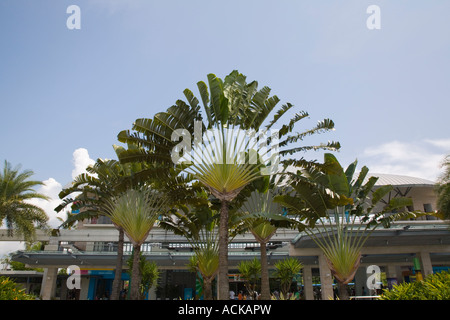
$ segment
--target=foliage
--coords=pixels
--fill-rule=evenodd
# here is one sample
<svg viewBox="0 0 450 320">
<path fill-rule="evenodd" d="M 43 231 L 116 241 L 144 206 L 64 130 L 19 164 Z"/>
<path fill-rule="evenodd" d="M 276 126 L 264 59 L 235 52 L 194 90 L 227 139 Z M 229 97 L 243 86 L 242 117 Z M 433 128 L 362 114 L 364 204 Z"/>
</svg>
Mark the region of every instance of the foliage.
<svg viewBox="0 0 450 320">
<path fill-rule="evenodd" d="M 34 171 L 27 170 L 20 172 L 20 166 L 13 168 L 9 162 L 5 161 L 4 164 L 3 172 L 0 172 L 0 228 L 4 221 L 11 237 L 15 232 L 24 237 L 26 241 L 32 241 L 35 234 L 36 227 L 47 229 L 47 225 L 48 217 L 43 209 L 29 202 L 29 200 L 38 199 L 48 200 L 48 197 L 35 191 L 34 188 L 38 186 L 42 186 L 43 182 L 30 180 Z"/>
<path fill-rule="evenodd" d="M 105 209 L 114 224 L 121 227 L 134 245 L 139 245 L 144 242 L 159 216 L 165 212 L 166 197 L 148 188 L 141 188 L 139 189 L 129 189 L 119 196 L 109 199 L 103 199 Z"/>
<path fill-rule="evenodd" d="M 122 154 L 120 158 L 123 162 L 141 161 L 158 164 L 171 168 L 176 166 L 187 169 L 182 172 L 192 174 L 199 181 L 208 188 L 212 195 L 221 201 L 219 232 L 219 256 L 220 260 L 219 281 L 219 299 L 228 298 L 228 220 L 229 204 L 246 185 L 259 178 L 261 164 L 277 168 L 277 160 L 271 156 L 276 152 L 280 157 L 298 152 L 310 150 L 339 150 L 339 143 L 332 142 L 315 146 L 307 146 L 296 144 L 306 137 L 318 133 L 326 132 L 334 129 L 334 123 L 328 119 L 321 121 L 313 128 L 296 134 L 291 134 L 296 123 L 308 117 L 308 113 L 302 111 L 292 116 L 289 122 L 277 130 L 279 144 L 270 144 L 274 137 L 270 135 L 260 139 L 260 145 L 265 145 L 270 158 L 264 158 L 262 154 L 257 155 L 252 152 L 257 150 L 243 136 L 250 131 L 257 131 L 264 136 L 281 117 L 294 107 L 290 102 L 278 108 L 271 121 L 269 116 L 281 100 L 276 96 L 270 96 L 271 89 L 265 86 L 259 89 L 256 81 L 247 82 L 246 76 L 235 70 L 222 79 L 213 74 L 207 74 L 207 83 L 200 80 L 197 84 L 204 112 L 201 112 L 200 100 L 187 88 L 183 92 L 187 102 L 180 99 L 166 111 L 158 113 L 152 118 L 137 119 L 133 125 L 132 132 L 126 129 L 118 134 L 119 141 L 136 145 L 139 150 L 130 150 Z M 194 161 L 187 162 L 186 153 L 190 152 L 194 146 Z M 214 130 L 214 142 L 203 133 L 208 130 Z M 299 165 L 311 163 L 303 159 L 290 161 Z M 199 158 L 203 146 L 203 163 L 196 162 L 195 157 Z M 267 125 L 263 128 L 263 123 L 269 120 Z M 255 161 L 248 161 L 253 156 Z M 238 133 L 238 139 L 233 133 Z"/>
<path fill-rule="evenodd" d="M 258 81 L 247 82 L 246 76 L 235 70 L 222 79 L 213 74 L 207 74 L 207 82 L 199 81 L 197 85 L 201 98 L 200 100 L 187 88 L 183 92 L 187 102 L 180 99 L 164 112 L 157 113 L 153 118 L 142 118 L 135 121 L 132 128 L 133 132 L 126 130 L 119 133 L 118 140 L 125 143 L 131 143 L 144 149 L 128 151 L 121 156 L 122 161 L 140 161 L 157 162 L 173 166 L 173 161 L 171 152 L 178 143 L 178 139 L 172 140 L 173 134 L 180 137 L 176 130 L 181 129 L 187 130 L 191 137 L 195 135 L 195 121 L 200 121 L 202 130 L 216 128 L 222 133 L 222 129 L 234 127 L 243 130 L 271 130 L 281 117 L 293 109 L 294 105 L 287 103 L 278 108 L 273 117 L 265 127 L 262 126 L 280 101 L 276 95 L 270 96 L 271 90 L 267 85 L 258 90 Z M 298 146 L 288 148 L 291 143 L 301 141 L 308 136 L 333 130 L 335 124 L 329 119 L 320 120 L 316 126 L 303 132 L 292 134 L 295 124 L 310 115 L 304 111 L 300 111 L 291 117 L 289 123 L 282 125 L 279 131 L 279 151 L 281 156 L 292 154 L 301 151 L 324 149 L 325 150 L 335 150 L 340 148 L 339 143 L 332 142 L 315 146 Z M 301 159 L 289 163 L 307 163 L 308 161 Z M 189 140 L 192 145 L 199 141 Z M 201 110 L 200 101 L 203 106 L 203 114 Z"/>
<path fill-rule="evenodd" d="M 36 298 L 35 296 L 28 294 L 25 293 L 25 289 L 22 289 L 19 284 L 16 283 L 9 278 L 7 277 L 0 277 L 0 300 L 35 300 Z"/>
<path fill-rule="evenodd" d="M 140 290 L 141 299 L 143 299 L 150 289 L 152 287 L 156 285 L 160 275 L 157 264 L 154 262 L 147 261 L 146 257 L 140 251 L 139 256 L 139 269 L 141 277 Z M 131 256 L 127 261 L 127 266 L 128 264 L 130 276 L 132 276 L 131 271 L 133 268 L 133 259 Z"/>
<path fill-rule="evenodd" d="M 60 192 L 59 197 L 64 201 L 54 210 L 58 213 L 69 205 L 73 208 L 81 211 L 77 214 L 67 214 L 67 218 L 61 226 L 67 228 L 72 227 L 77 221 L 109 214 L 104 209 L 102 199 L 116 196 L 128 188 L 142 185 L 142 181 L 134 175 L 146 167 L 140 164 L 122 164 L 116 160 L 97 159 L 95 163 L 86 168 L 86 172 L 79 175 L 74 179 L 69 187 L 65 188 Z M 123 148 L 116 146 L 114 147 L 117 157 L 123 150 Z"/>
<path fill-rule="evenodd" d="M 201 273 L 203 284 L 204 300 L 210 300 L 213 298 L 212 289 L 212 282 L 218 271 L 219 267 L 219 258 L 217 232 L 218 214 L 213 205 L 209 202 L 207 193 L 203 191 L 199 191 L 194 194 L 189 205 L 180 204 L 167 215 L 161 218 L 160 226 L 186 238 L 190 244 L 194 252 L 189 261 L 189 268 L 193 271 Z"/>
<path fill-rule="evenodd" d="M 274 199 L 287 207 L 290 215 L 295 217 L 298 224 L 298 229 L 309 235 L 322 251 L 333 275 L 339 283 L 341 299 L 348 299 L 345 287 L 353 278 L 360 263 L 360 252 L 365 242 L 373 231 L 380 226 L 389 227 L 393 221 L 403 218 L 415 217 L 419 214 L 401 210 L 395 213 L 396 209 L 402 209 L 412 204 L 412 198 L 391 198 L 382 209 L 378 209 L 379 202 L 394 189 L 389 185 L 374 188 L 378 177 L 367 177 L 369 169 L 365 165 L 355 179 L 354 176 L 357 165 L 357 160 L 351 164 L 344 170 L 334 155 L 327 153 L 324 156 L 324 165 L 318 168 L 303 168 L 296 173 L 290 174 L 289 189 L 283 194 L 278 196 Z"/>
<path fill-rule="evenodd" d="M 281 291 L 277 297 L 275 294 L 272 294 L 271 296 L 271 300 L 298 300 L 298 296 L 294 295 L 296 294 L 290 294 L 292 295 L 287 294 L 286 297 Z"/>
<path fill-rule="evenodd" d="M 281 292 L 286 297 L 288 293 L 293 280 L 303 267 L 300 261 L 293 257 L 291 257 L 283 260 L 277 261 L 274 266 L 275 266 L 275 270 L 273 275 L 281 281 Z"/>
<path fill-rule="evenodd" d="M 410 283 L 402 283 L 394 286 L 391 290 L 387 289 L 384 289 L 382 294 L 379 299 L 384 300 L 450 300 L 450 271 L 441 271 L 443 272 L 428 275 L 423 281 L 418 281 Z"/>
<path fill-rule="evenodd" d="M 441 219 L 450 220 L 450 154 L 445 159 L 442 165 L 444 171 L 440 177 L 438 183 L 436 187 L 437 197 L 437 205 Z"/>
<path fill-rule="evenodd" d="M 103 207 L 114 224 L 123 230 L 133 244 L 133 260 L 132 277 L 130 285 L 130 298 L 134 300 L 139 300 L 140 273 L 138 264 L 140 252 L 140 247 L 147 237 L 159 216 L 166 212 L 166 197 L 155 191 L 147 187 L 142 187 L 135 189 L 128 189 L 120 195 L 112 198 L 100 199 L 104 202 Z"/>
<path fill-rule="evenodd" d="M 241 261 L 238 266 L 238 269 L 241 276 L 245 281 L 245 286 L 250 296 L 253 297 L 256 290 L 256 286 L 261 273 L 261 264 L 260 260 L 255 257 L 255 258 L 249 261 Z"/>
<path fill-rule="evenodd" d="M 219 265 L 218 250 L 217 246 L 209 245 L 210 246 L 205 246 L 201 249 L 195 251 L 195 256 L 197 260 L 198 269 L 204 278 L 212 280 L 217 273 Z"/>
<path fill-rule="evenodd" d="M 213 281 L 218 272 L 219 266 L 219 257 L 217 245 L 212 245 L 207 243 L 205 246 L 194 251 L 194 255 L 190 257 L 188 265 L 188 269 L 196 273 L 198 278 L 201 283 L 201 289 L 197 291 L 197 296 L 203 295 L 204 300 L 213 300 Z"/>
<path fill-rule="evenodd" d="M 60 228 L 70 229 L 74 227 L 78 221 L 82 221 L 86 219 L 97 218 L 101 215 L 109 215 L 104 209 L 102 199 L 113 197 L 121 192 L 120 186 L 126 183 L 129 185 L 139 185 L 139 179 L 132 180 L 133 172 L 137 170 L 136 165 L 132 164 L 122 165 L 116 160 L 109 160 L 97 159 L 94 165 L 91 165 L 86 168 L 86 172 L 77 176 L 69 187 L 65 188 L 60 192 L 59 196 L 63 201 L 54 211 L 59 212 L 70 205 L 72 210 L 78 210 L 78 213 L 74 214 L 68 210 L 66 219 L 58 218 L 63 221 Z M 124 232 L 122 228 L 117 227 L 119 233 L 115 277 L 113 284 L 111 295 L 112 300 L 119 300 L 122 269 L 123 252 Z M 115 150 L 117 155 L 122 151 L 118 146 Z"/>
<path fill-rule="evenodd" d="M 270 300 L 270 294 L 269 274 L 267 256 L 267 244 L 275 233 L 278 227 L 289 227 L 290 220 L 284 216 L 282 208 L 280 204 L 273 201 L 274 196 L 278 181 L 275 176 L 274 178 L 264 177 L 255 182 L 240 194 L 237 200 L 239 206 L 236 212 L 231 217 L 233 224 L 237 226 L 233 232 L 238 233 L 251 232 L 255 239 L 260 245 L 261 273 L 261 300 Z M 244 202 L 240 206 L 240 202 Z"/>
</svg>

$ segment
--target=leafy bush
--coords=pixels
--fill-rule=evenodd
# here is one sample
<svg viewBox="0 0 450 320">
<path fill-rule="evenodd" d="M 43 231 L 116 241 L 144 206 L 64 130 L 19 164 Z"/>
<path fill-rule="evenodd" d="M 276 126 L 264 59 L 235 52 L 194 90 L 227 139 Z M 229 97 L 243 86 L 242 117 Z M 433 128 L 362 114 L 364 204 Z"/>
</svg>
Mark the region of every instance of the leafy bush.
<svg viewBox="0 0 450 320">
<path fill-rule="evenodd" d="M 281 283 L 281 291 L 285 297 L 287 296 L 293 280 L 295 276 L 299 273 L 303 266 L 296 258 L 290 257 L 279 261 L 275 263 L 275 267 L 274 276 L 280 279 Z"/>
<path fill-rule="evenodd" d="M 10 279 L 6 277 L 0 277 L 0 300 L 35 300 L 36 298 L 35 296 L 31 295 L 25 293 L 25 289 L 21 289 L 19 285 Z"/>
<path fill-rule="evenodd" d="M 450 272 L 445 271 L 427 276 L 424 280 L 411 283 L 404 283 L 394 286 L 391 290 L 385 289 L 380 298 L 382 300 L 450 300 Z"/>
</svg>

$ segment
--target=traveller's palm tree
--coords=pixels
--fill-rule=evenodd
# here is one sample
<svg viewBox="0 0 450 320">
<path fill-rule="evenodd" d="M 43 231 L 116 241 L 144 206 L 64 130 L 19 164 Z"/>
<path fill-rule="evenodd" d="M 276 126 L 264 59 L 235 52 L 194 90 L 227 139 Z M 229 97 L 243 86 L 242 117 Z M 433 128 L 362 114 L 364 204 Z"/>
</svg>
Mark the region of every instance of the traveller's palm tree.
<svg viewBox="0 0 450 320">
<path fill-rule="evenodd" d="M 139 288 L 140 296 L 140 300 L 144 299 L 148 293 L 152 286 L 156 285 L 160 275 L 157 264 L 153 262 L 148 261 L 141 251 L 139 258 L 139 269 L 141 281 Z M 127 264 L 129 269 L 129 273 L 132 277 L 134 255 L 128 259 Z"/>
<path fill-rule="evenodd" d="M 68 215 L 67 219 L 59 226 L 64 228 L 73 226 L 76 222 L 99 217 L 100 216 L 108 216 L 109 214 L 104 207 L 104 200 L 116 196 L 128 188 L 142 185 L 145 179 L 146 181 L 150 167 L 144 163 L 136 163 L 122 164 L 116 160 L 111 160 L 97 159 L 95 164 L 86 168 L 87 172 L 79 175 L 75 178 L 69 187 L 65 188 L 60 192 L 59 197 L 64 201 L 54 211 L 59 212 L 71 204 L 73 209 L 78 209 L 80 213 Z M 121 288 L 121 281 L 123 266 L 123 255 L 124 233 L 123 229 L 119 226 L 117 226 L 119 233 L 117 253 L 117 259 L 114 280 L 110 300 L 118 300 Z M 114 146 L 116 154 L 118 157 L 124 149 L 118 146 Z M 129 147 L 133 150 L 133 145 Z"/>
<path fill-rule="evenodd" d="M 139 300 L 139 288 L 141 281 L 139 269 L 140 249 L 141 246 L 147 238 L 155 223 L 159 216 L 166 212 L 166 203 L 167 199 L 163 195 L 148 188 L 143 187 L 139 189 L 129 189 L 122 194 L 116 197 L 103 199 L 105 209 L 114 224 L 122 229 L 133 244 L 133 264 L 132 277 L 130 285 L 130 297 L 135 300 Z"/>
<path fill-rule="evenodd" d="M 212 283 L 219 270 L 219 262 L 218 239 L 216 230 L 218 223 L 218 213 L 208 201 L 206 192 L 198 192 L 188 205 L 178 205 L 176 210 L 172 210 L 171 213 L 163 217 L 160 223 L 161 228 L 173 231 L 176 234 L 184 236 L 190 244 L 194 252 L 192 257 L 191 266 L 201 273 L 203 281 L 204 300 L 213 300 Z"/>
<path fill-rule="evenodd" d="M 197 269 L 202 276 L 203 282 L 203 288 L 204 300 L 213 300 L 212 283 L 218 272 L 219 266 L 219 256 L 218 247 L 216 242 L 205 242 L 202 248 L 197 248 L 193 256 L 192 257 Z"/>
<path fill-rule="evenodd" d="M 24 237 L 26 241 L 31 241 L 35 234 L 36 226 L 46 228 L 47 226 L 48 217 L 43 209 L 31 203 L 30 200 L 37 199 L 41 199 L 48 200 L 48 197 L 35 191 L 35 187 L 43 185 L 43 183 L 39 181 L 30 180 L 34 171 L 27 170 L 20 172 L 20 166 L 12 168 L 10 163 L 5 160 L 3 170 L 0 174 L 0 227 L 5 222 L 9 235 L 12 236 L 14 232 Z"/>
<path fill-rule="evenodd" d="M 120 182 L 127 177 L 123 166 L 117 160 L 107 160 L 97 159 L 96 163 L 86 169 L 87 173 L 81 174 L 75 178 L 71 185 L 60 192 L 59 196 L 63 201 L 59 206 L 55 208 L 55 212 L 59 212 L 70 205 L 74 209 L 79 210 L 79 213 L 70 215 L 60 226 L 64 228 L 73 226 L 76 222 L 109 215 L 104 209 L 102 199 L 109 198 L 119 193 L 117 187 Z M 115 277 L 111 294 L 111 300 L 118 300 L 119 296 L 123 265 L 123 253 L 124 233 L 122 227 L 116 227 L 119 232 Z"/>
<path fill-rule="evenodd" d="M 267 255 L 267 244 L 275 233 L 279 227 L 290 227 L 294 222 L 284 216 L 283 208 L 280 204 L 273 201 L 273 198 L 276 193 L 278 179 L 272 179 L 264 178 L 269 183 L 263 183 L 259 185 L 263 188 L 258 188 L 252 191 L 245 199 L 243 203 L 238 210 L 234 218 L 235 223 L 240 222 L 236 231 L 241 232 L 250 231 L 260 245 L 261 273 L 261 300 L 270 300 L 269 273 Z"/>
<path fill-rule="evenodd" d="M 279 108 L 270 121 L 269 116 L 280 100 L 277 96 L 270 96 L 270 88 L 265 87 L 259 90 L 257 81 L 246 83 L 246 77 L 237 71 L 233 71 L 222 80 L 213 74 L 207 74 L 208 84 L 202 81 L 197 83 L 205 113 L 200 113 L 200 102 L 189 89 L 183 90 L 187 101 L 177 100 L 175 105 L 162 112 L 156 114 L 154 118 L 137 119 L 132 128 L 135 132 L 123 131 L 118 134 L 119 141 L 138 145 L 140 150 L 131 150 L 120 157 L 123 162 L 141 161 L 154 162 L 171 167 L 180 164 L 175 161 L 189 160 L 188 154 L 193 146 L 194 151 L 191 155 L 192 163 L 182 163 L 184 167 L 208 188 L 212 194 L 220 200 L 222 204 L 220 211 L 221 220 L 219 234 L 220 265 L 219 278 L 219 299 L 227 299 L 229 293 L 228 274 L 228 232 L 229 204 L 245 186 L 260 176 L 260 169 L 269 167 L 268 173 L 274 173 L 269 169 L 277 169 L 277 154 L 281 157 L 302 151 L 323 149 L 334 150 L 339 149 L 339 144 L 334 142 L 312 146 L 297 144 L 292 148 L 291 143 L 296 143 L 313 134 L 329 131 L 334 128 L 334 123 L 328 119 L 319 122 L 314 128 L 299 133 L 291 134 L 296 123 L 307 117 L 308 113 L 302 111 L 295 114 L 288 123 L 281 126 L 277 131 L 273 129 L 283 115 L 293 108 L 292 104 L 288 103 Z M 240 134 L 244 132 L 258 132 L 260 146 L 268 146 L 262 155 L 261 149 L 254 153 L 250 149 L 251 143 L 239 144 L 244 141 L 226 134 L 234 132 Z M 205 145 L 203 137 L 204 130 L 211 130 L 217 133 L 215 137 L 219 147 L 214 149 L 214 144 Z M 302 158 L 285 160 L 280 158 L 279 162 L 300 165 L 307 165 L 312 163 Z M 242 154 L 246 157 L 242 163 Z"/>
<path fill-rule="evenodd" d="M 286 194 L 276 196 L 274 200 L 287 208 L 289 213 L 297 218 L 299 231 L 306 232 L 315 242 L 323 252 L 332 273 L 339 285 L 340 299 L 348 299 L 347 285 L 353 278 L 360 264 L 361 250 L 371 233 L 380 226 L 389 227 L 392 221 L 415 215 L 406 211 L 393 212 L 411 205 L 412 201 L 410 198 L 392 198 L 382 210 L 374 211 L 378 204 L 392 189 L 390 185 L 378 187 L 374 190 L 375 183 L 379 179 L 373 176 L 367 179 L 368 167 L 363 167 L 355 180 L 353 180 L 357 162 L 353 163 L 344 171 L 335 157 L 330 154 L 325 154 L 325 161 L 322 170 L 310 169 L 292 174 Z"/>
</svg>

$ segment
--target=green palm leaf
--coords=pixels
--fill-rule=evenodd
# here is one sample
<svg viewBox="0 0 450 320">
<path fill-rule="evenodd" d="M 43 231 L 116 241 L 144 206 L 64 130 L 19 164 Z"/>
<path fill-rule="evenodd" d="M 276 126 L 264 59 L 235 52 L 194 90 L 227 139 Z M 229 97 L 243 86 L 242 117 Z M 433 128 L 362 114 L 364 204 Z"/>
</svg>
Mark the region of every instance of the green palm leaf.
<svg viewBox="0 0 450 320">
<path fill-rule="evenodd" d="M 139 190 L 132 189 L 128 190 L 120 196 L 109 199 L 104 199 L 105 209 L 109 214 L 113 223 L 122 228 L 134 245 L 142 244 L 144 242 L 159 216 L 165 212 L 166 198 L 157 192 L 147 188 L 143 188 Z"/>
<path fill-rule="evenodd" d="M 48 200 L 48 197 L 35 191 L 35 187 L 43 185 L 43 182 L 31 180 L 30 179 L 34 173 L 30 170 L 20 171 L 20 166 L 13 168 L 9 162 L 5 161 L 3 170 L 0 174 L 0 226 L 5 222 L 10 237 L 15 233 L 24 236 L 27 241 L 31 241 L 35 234 L 36 227 L 43 228 L 47 228 L 48 217 L 43 209 L 28 202 L 29 200 L 38 199 Z"/>
</svg>

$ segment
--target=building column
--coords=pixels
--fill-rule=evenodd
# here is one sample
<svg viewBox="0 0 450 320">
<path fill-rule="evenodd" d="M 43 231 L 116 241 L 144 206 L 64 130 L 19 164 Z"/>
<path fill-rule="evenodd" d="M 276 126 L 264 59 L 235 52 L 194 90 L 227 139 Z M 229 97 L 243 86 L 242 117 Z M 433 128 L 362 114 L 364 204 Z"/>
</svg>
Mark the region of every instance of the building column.
<svg viewBox="0 0 450 320">
<path fill-rule="evenodd" d="M 334 297 L 333 292 L 333 286 L 332 288 L 333 279 L 331 274 L 331 270 L 330 270 L 323 254 L 321 253 L 319 256 L 319 261 L 321 288 L 321 292 L 322 300 L 333 300 Z"/>
<path fill-rule="evenodd" d="M 424 277 L 425 277 L 430 274 L 433 274 L 433 270 L 429 252 L 424 251 L 420 251 L 422 252 L 417 253 L 417 257 L 419 258 L 421 266 L 421 272 L 423 276 Z"/>
<path fill-rule="evenodd" d="M 55 297 L 55 293 L 58 267 L 50 267 L 52 268 L 48 268 L 44 269 L 44 271 L 41 290 L 40 293 L 42 300 L 50 300 L 50 299 Z"/>
<path fill-rule="evenodd" d="M 304 291 L 305 299 L 308 300 L 314 300 L 314 296 L 312 278 L 312 270 L 311 266 L 304 266 L 302 272 L 303 270 L 303 277 Z"/>
<path fill-rule="evenodd" d="M 388 288 L 391 289 L 392 289 L 393 286 L 401 282 L 399 280 L 399 275 L 401 275 L 402 274 L 397 271 L 398 269 L 398 267 L 390 264 L 386 266 L 386 276 L 388 284 Z"/>
</svg>

